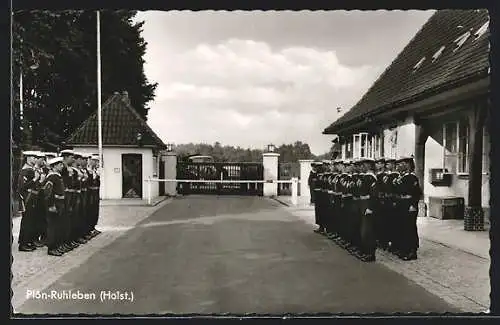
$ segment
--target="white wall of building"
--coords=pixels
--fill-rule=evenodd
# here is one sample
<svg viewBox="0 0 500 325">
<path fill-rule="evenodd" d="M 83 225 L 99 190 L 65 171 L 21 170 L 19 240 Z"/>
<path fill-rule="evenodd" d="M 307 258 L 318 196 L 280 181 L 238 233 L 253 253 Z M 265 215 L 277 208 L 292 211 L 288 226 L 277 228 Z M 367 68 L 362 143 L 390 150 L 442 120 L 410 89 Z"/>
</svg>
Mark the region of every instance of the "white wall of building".
<svg viewBox="0 0 500 325">
<path fill-rule="evenodd" d="M 143 180 L 142 191 L 143 199 L 147 199 L 148 193 L 148 188 L 146 179 L 153 178 L 153 174 L 157 175 L 158 170 L 156 173 L 154 172 L 158 165 L 155 165 L 153 159 L 153 150 L 150 148 L 138 148 L 116 147 L 103 147 L 104 176 L 101 180 L 104 184 L 104 188 L 103 199 L 122 199 L 122 154 L 142 154 L 142 174 Z M 84 153 L 98 153 L 98 147 L 75 147 L 75 150 Z M 151 197 L 156 197 L 159 195 L 158 190 L 158 184 L 153 182 L 151 186 Z"/>
</svg>

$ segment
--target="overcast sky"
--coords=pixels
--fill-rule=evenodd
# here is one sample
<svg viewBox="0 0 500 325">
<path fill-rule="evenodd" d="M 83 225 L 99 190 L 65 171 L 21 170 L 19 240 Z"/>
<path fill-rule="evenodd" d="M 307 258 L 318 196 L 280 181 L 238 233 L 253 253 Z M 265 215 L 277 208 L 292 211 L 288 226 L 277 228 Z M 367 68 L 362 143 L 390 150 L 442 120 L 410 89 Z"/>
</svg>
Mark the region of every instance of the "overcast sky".
<svg viewBox="0 0 500 325">
<path fill-rule="evenodd" d="M 338 117 L 336 107 L 346 110 L 356 103 L 380 74 L 391 62 L 433 13 L 433 11 L 391 11 L 243 12 L 148 11 L 139 13 L 135 19 L 144 21 L 143 36 L 148 44 L 145 60 L 145 71 L 149 81 L 158 82 L 155 101 L 149 104 L 148 124 L 166 142 L 180 143 L 199 142 L 257 148 L 262 149 L 269 143 L 279 144 L 301 141 L 308 142 L 313 153 L 320 154 L 328 151 L 331 144 L 331 137 L 320 133 Z"/>
</svg>

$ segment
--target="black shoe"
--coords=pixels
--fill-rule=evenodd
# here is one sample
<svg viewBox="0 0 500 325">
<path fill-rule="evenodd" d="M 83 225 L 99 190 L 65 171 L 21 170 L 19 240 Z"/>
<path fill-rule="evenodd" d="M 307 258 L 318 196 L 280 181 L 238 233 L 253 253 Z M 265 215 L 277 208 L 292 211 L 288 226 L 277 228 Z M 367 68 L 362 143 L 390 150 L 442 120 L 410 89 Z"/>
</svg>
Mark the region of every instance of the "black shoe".
<svg viewBox="0 0 500 325">
<path fill-rule="evenodd" d="M 83 238 L 78 238 L 77 241 L 77 243 L 82 244 L 88 243 L 86 242 L 88 241 Z"/>
<path fill-rule="evenodd" d="M 18 249 L 19 251 L 28 252 L 34 251 L 36 248 L 26 245 L 20 245 Z"/>
<path fill-rule="evenodd" d="M 35 247 L 40 248 L 46 245 L 40 241 L 35 241 L 34 244 Z"/>
<path fill-rule="evenodd" d="M 37 246 L 33 243 L 35 242 L 30 242 L 25 245 L 34 249 L 36 249 Z"/>
<path fill-rule="evenodd" d="M 64 254 L 59 251 L 55 249 L 53 250 L 48 250 L 48 255 L 55 256 L 61 256 Z"/>
<path fill-rule="evenodd" d="M 415 253 L 411 253 L 409 254 L 408 254 L 402 257 L 402 260 L 406 261 L 415 260 L 417 259 L 417 254 Z"/>
<path fill-rule="evenodd" d="M 367 262 L 372 262 L 376 261 L 376 259 L 375 254 L 365 254 L 364 256 L 363 254 L 362 261 Z"/>
</svg>

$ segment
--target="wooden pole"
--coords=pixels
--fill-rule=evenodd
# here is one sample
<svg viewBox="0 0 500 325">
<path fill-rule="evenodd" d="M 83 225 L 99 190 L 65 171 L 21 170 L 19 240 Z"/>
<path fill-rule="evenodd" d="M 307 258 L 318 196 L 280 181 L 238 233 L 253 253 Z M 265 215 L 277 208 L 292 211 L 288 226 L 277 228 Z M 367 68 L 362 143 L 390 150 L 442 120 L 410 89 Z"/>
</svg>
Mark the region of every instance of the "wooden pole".
<svg viewBox="0 0 500 325">
<path fill-rule="evenodd" d="M 104 189 L 105 185 L 103 162 L 103 153 L 102 130 L 102 118 L 101 95 L 101 60 L 100 37 L 100 13 L 101 12 L 97 11 L 96 15 L 97 29 L 97 67 L 97 105 L 98 127 L 98 138 L 99 170 L 101 182 L 100 191 L 100 199 L 102 199 L 105 193 Z"/>
</svg>

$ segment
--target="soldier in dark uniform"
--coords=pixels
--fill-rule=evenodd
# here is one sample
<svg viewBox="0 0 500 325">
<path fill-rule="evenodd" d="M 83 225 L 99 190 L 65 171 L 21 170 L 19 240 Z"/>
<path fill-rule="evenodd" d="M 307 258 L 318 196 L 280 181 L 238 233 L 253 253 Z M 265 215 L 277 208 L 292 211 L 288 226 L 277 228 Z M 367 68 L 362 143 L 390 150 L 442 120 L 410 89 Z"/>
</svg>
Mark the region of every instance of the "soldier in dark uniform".
<svg viewBox="0 0 500 325">
<path fill-rule="evenodd" d="M 331 237 L 334 231 L 334 214 L 333 191 L 333 179 L 335 175 L 334 169 L 334 165 L 330 162 L 325 163 L 327 170 L 325 174 L 326 178 L 325 179 L 325 209 L 325 222 L 326 232 L 325 234 L 329 237 Z"/>
<path fill-rule="evenodd" d="M 98 165 L 99 157 L 96 155 L 91 155 L 89 158 L 89 164 L 88 168 L 89 180 L 88 194 L 89 200 L 89 212 L 88 227 L 87 231 L 88 235 L 92 238 L 96 236 L 102 232 L 95 229 L 98 221 L 99 212 L 100 192 L 99 194 L 100 186 L 100 182 L 98 170 Z"/>
<path fill-rule="evenodd" d="M 350 240 L 351 240 L 350 236 L 352 231 L 351 228 L 351 221 L 352 217 L 351 214 L 353 201 L 352 200 L 351 186 L 352 180 L 352 172 L 353 166 L 351 160 L 346 160 L 344 166 L 344 171 L 342 179 L 340 181 L 340 189 L 342 193 L 342 203 L 341 207 L 342 215 L 342 225 L 343 235 L 340 241 L 339 240 L 339 245 L 344 248 L 347 248 L 351 245 Z"/>
<path fill-rule="evenodd" d="M 45 157 L 44 153 L 36 150 L 36 159 L 35 163 L 33 167 L 36 173 L 40 176 L 38 181 L 34 185 L 33 189 L 35 194 L 34 193 L 35 207 L 34 227 L 33 240 L 33 244 L 38 248 L 43 247 L 44 245 L 43 240 L 45 235 L 46 225 L 46 211 L 45 207 L 42 187 L 44 183 L 47 174 L 44 161 Z"/>
<path fill-rule="evenodd" d="M 314 187 L 315 195 L 314 193 L 315 199 L 315 215 L 316 223 L 319 227 L 314 232 L 323 234 L 325 232 L 324 215 L 324 172 L 323 163 L 317 164 L 318 168 L 317 178 L 315 182 L 315 189 Z"/>
<path fill-rule="evenodd" d="M 375 160 L 375 165 L 377 181 L 378 197 L 378 201 L 377 212 L 375 216 L 375 230 L 377 245 L 377 247 L 387 251 L 389 243 L 387 234 L 388 220 L 387 222 L 388 214 L 387 216 L 386 197 L 386 186 L 383 179 L 387 176 L 385 169 L 385 158 L 379 158 Z"/>
<path fill-rule="evenodd" d="M 318 167 L 316 163 L 312 163 L 311 166 L 311 170 L 308 177 L 308 184 L 310 192 L 310 203 L 311 205 L 314 204 L 315 200 L 315 190 L 314 190 L 316 185 L 315 183 L 317 180 L 317 176 L 318 172 L 317 167 Z"/>
<path fill-rule="evenodd" d="M 362 184 L 362 180 L 363 174 L 361 168 L 361 160 L 356 160 L 353 165 L 353 170 L 351 178 L 351 183 L 349 188 L 352 195 L 352 200 L 350 216 L 350 236 L 349 234 L 351 246 L 347 250 L 359 259 L 361 256 L 361 213 L 359 201 L 360 199 L 360 189 Z"/>
<path fill-rule="evenodd" d="M 359 202 L 361 219 L 360 236 L 361 252 L 360 257 L 362 261 L 371 262 L 375 261 L 376 242 L 375 231 L 375 220 L 377 213 L 379 197 L 378 196 L 378 187 L 377 178 L 375 174 L 375 163 L 373 159 L 369 158 L 361 159 L 362 165 L 362 173 L 358 182 L 359 186 Z"/>
<path fill-rule="evenodd" d="M 77 198 L 76 202 L 74 218 L 75 221 L 72 228 L 72 239 L 79 244 L 84 244 L 88 241 L 83 238 L 83 228 L 85 216 L 85 205 L 86 183 L 87 179 L 85 174 L 83 171 L 83 154 L 79 152 L 75 152 L 75 169 L 78 176 L 77 178 L 76 187 Z"/>
<path fill-rule="evenodd" d="M 329 237 L 335 240 L 339 238 L 339 223 L 341 218 L 339 209 L 341 203 L 339 199 L 339 194 L 337 191 L 338 181 L 341 174 L 341 161 L 337 159 L 333 163 L 333 169 L 332 173 L 330 189 L 331 193 L 331 200 L 332 208 L 331 213 L 332 217 L 332 229 L 331 233 Z"/>
<path fill-rule="evenodd" d="M 18 241 L 19 247 L 19 251 L 32 251 L 36 249 L 34 242 L 36 231 L 36 195 L 38 194 L 35 189 L 37 183 L 40 179 L 40 174 L 34 170 L 34 166 L 36 161 L 37 151 L 26 151 L 22 153 L 26 160 L 24 165 L 19 173 L 17 186 L 20 205 L 19 205 L 22 216 Z"/>
<path fill-rule="evenodd" d="M 401 173 L 398 184 L 399 184 L 398 190 L 400 197 L 400 208 L 398 209 L 401 214 L 400 227 L 401 236 L 399 253 L 400 258 L 406 261 L 417 259 L 417 252 L 419 245 L 419 241 L 417 225 L 418 207 L 418 203 L 421 197 L 422 193 L 418 179 L 414 172 L 414 162 L 412 157 L 404 157 L 399 160 L 401 167 Z"/>
<path fill-rule="evenodd" d="M 396 183 L 397 179 L 399 178 L 399 174 L 396 170 L 395 159 L 391 158 L 385 158 L 385 164 L 386 174 L 383 179 L 385 196 L 385 213 L 386 217 L 385 219 L 386 223 L 383 227 L 386 229 L 387 239 L 389 242 L 389 248 L 388 248 L 391 253 L 396 253 L 397 247 L 397 239 L 399 235 L 399 231 L 396 226 L 399 219 L 397 210 L 398 206 Z"/>
<path fill-rule="evenodd" d="M 61 174 L 64 166 L 62 157 L 57 157 L 49 160 L 48 163 L 51 169 L 47 176 L 47 180 L 44 185 L 44 197 L 46 202 L 47 212 L 47 239 L 48 255 L 57 256 L 62 256 L 66 251 L 62 249 L 61 242 L 61 231 L 65 216 L 64 214 L 65 206 L 65 188 Z"/>
<path fill-rule="evenodd" d="M 89 191 L 88 187 L 90 186 L 90 179 L 87 167 L 88 167 L 88 158 L 89 154 L 81 153 L 80 167 L 79 169 L 83 176 L 81 182 L 81 196 L 80 217 L 79 238 L 83 238 L 85 242 L 92 238 L 88 232 L 89 218 Z"/>
<path fill-rule="evenodd" d="M 79 246 L 79 244 L 74 241 L 72 237 L 72 229 L 74 226 L 75 220 L 75 210 L 77 203 L 77 191 L 76 186 L 78 176 L 74 167 L 73 167 L 75 159 L 73 150 L 67 149 L 60 152 L 63 161 L 64 167 L 61 172 L 61 174 L 65 188 L 65 201 L 64 216 L 61 224 L 61 241 L 58 250 L 63 252 L 67 252 Z"/>
<path fill-rule="evenodd" d="M 336 232 L 333 237 L 333 238 L 338 245 L 344 236 L 344 217 L 343 213 L 342 190 L 342 180 L 345 175 L 345 168 L 343 160 L 338 159 L 335 163 L 337 172 L 333 180 L 334 202 L 334 208 Z"/>
</svg>

